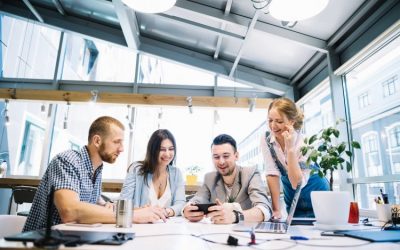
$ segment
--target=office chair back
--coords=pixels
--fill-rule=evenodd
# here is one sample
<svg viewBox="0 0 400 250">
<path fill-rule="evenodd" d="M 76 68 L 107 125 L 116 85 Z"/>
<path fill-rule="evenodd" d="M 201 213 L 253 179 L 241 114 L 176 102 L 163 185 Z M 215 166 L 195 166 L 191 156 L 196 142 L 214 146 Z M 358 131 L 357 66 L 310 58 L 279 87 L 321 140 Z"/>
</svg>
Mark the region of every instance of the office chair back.
<svg viewBox="0 0 400 250">
<path fill-rule="evenodd" d="M 0 238 L 13 235 L 21 232 L 27 218 L 23 216 L 11 215 L 0 215 Z"/>
<path fill-rule="evenodd" d="M 12 193 L 10 200 L 9 207 L 9 214 L 11 214 L 11 210 L 12 202 L 14 201 L 17 205 L 16 207 L 17 215 L 26 216 L 30 213 L 27 211 L 18 212 L 18 205 L 21 205 L 25 203 L 32 203 L 37 190 L 37 188 L 36 187 L 26 186 L 18 186 L 13 188 Z"/>
</svg>

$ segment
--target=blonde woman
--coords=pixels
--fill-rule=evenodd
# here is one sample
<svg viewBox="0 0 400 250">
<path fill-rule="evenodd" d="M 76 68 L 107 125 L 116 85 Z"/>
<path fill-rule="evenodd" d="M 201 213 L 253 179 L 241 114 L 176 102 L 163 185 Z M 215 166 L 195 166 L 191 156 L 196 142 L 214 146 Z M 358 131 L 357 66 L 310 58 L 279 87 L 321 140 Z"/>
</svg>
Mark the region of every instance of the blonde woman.
<svg viewBox="0 0 400 250">
<path fill-rule="evenodd" d="M 266 177 L 268 186 L 272 197 L 273 217 L 277 219 L 281 218 L 281 213 L 279 201 L 280 199 L 280 182 L 283 186 L 284 199 L 286 206 L 286 210 L 289 211 L 296 188 L 302 188 L 299 200 L 294 215 L 296 217 L 314 217 L 310 195 L 311 191 L 318 190 L 329 190 L 329 185 L 326 178 L 321 178 L 316 174 L 310 175 L 311 168 L 318 168 L 318 165 L 306 166 L 306 157 L 302 155 L 301 148 L 303 145 L 303 136 L 299 133 L 303 123 L 303 114 L 293 101 L 287 98 L 280 98 L 274 100 L 270 105 L 268 111 L 267 123 L 270 131 L 267 131 L 261 142 L 261 146 L 266 166 Z"/>
</svg>

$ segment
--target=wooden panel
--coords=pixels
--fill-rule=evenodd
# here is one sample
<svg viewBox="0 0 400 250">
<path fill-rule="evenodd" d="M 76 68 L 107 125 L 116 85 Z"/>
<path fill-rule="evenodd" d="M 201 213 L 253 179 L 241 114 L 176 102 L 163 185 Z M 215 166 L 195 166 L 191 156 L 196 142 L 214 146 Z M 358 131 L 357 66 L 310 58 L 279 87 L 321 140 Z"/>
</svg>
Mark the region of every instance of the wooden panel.
<svg viewBox="0 0 400 250">
<path fill-rule="evenodd" d="M 0 98 L 3 99 L 31 100 L 61 102 L 69 101 L 70 102 L 89 102 L 92 96 L 90 92 L 65 91 L 55 90 L 43 90 L 21 89 L 0 89 Z M 160 95 L 143 94 L 123 93 L 113 93 L 99 92 L 97 102 L 102 103 L 130 104 L 143 105 L 155 105 L 178 106 L 187 106 L 186 96 Z M 198 96 L 192 96 L 192 105 L 195 107 L 220 107 L 243 108 L 249 107 L 249 98 L 220 97 Z M 255 108 L 266 109 L 272 100 L 268 98 L 256 98 L 256 103 Z"/>
<path fill-rule="evenodd" d="M 33 177 L 23 176 L 25 177 L 14 177 L 0 178 L 0 188 L 11 188 L 17 186 L 35 186 L 35 187 L 39 186 L 40 180 L 40 179 Z M 121 191 L 123 183 L 123 180 L 120 180 L 110 179 L 108 180 L 103 180 L 102 183 L 102 188 L 103 192 L 115 192 L 119 193 Z M 185 186 L 186 193 L 187 192 L 196 192 L 199 187 L 200 186 L 196 186 L 188 185 L 190 186 Z"/>
</svg>

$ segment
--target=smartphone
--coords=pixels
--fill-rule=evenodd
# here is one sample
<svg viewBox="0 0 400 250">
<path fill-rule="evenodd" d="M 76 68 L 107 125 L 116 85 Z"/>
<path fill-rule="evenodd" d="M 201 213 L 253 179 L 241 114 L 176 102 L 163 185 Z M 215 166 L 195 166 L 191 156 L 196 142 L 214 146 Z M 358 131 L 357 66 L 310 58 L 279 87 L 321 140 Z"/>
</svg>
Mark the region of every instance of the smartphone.
<svg viewBox="0 0 400 250">
<path fill-rule="evenodd" d="M 337 231 L 325 231 L 321 232 L 321 236 L 339 236 L 341 237 L 345 236 L 345 231 L 339 230 L 335 230 Z"/>
<path fill-rule="evenodd" d="M 198 207 L 198 210 L 195 211 L 203 211 L 205 215 L 206 214 L 210 212 L 209 210 L 208 212 L 208 209 L 209 207 L 217 205 L 216 203 L 206 203 L 202 204 L 193 204 Z"/>
<path fill-rule="evenodd" d="M 103 224 L 101 223 L 85 224 L 78 223 L 72 222 L 64 224 L 67 226 L 71 226 L 86 227 L 99 227 Z"/>
</svg>

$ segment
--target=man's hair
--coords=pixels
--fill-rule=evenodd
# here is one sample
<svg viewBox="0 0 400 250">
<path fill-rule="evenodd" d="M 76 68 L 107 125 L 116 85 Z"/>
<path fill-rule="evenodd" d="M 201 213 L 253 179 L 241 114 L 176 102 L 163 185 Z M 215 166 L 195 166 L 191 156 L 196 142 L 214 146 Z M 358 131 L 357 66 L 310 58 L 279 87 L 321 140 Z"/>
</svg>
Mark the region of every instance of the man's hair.
<svg viewBox="0 0 400 250">
<path fill-rule="evenodd" d="M 232 136 L 225 134 L 221 134 L 214 138 L 213 143 L 212 141 L 211 148 L 214 145 L 220 145 L 228 143 L 229 144 L 234 148 L 234 152 L 238 151 L 237 150 L 237 145 L 235 140 Z"/>
<path fill-rule="evenodd" d="M 89 130 L 88 141 L 90 143 L 93 136 L 98 135 L 102 137 L 103 138 L 107 137 L 108 133 L 109 133 L 111 124 L 113 124 L 124 130 L 124 125 L 118 120 L 112 117 L 107 116 L 104 116 L 97 118 L 91 125 Z"/>
</svg>

